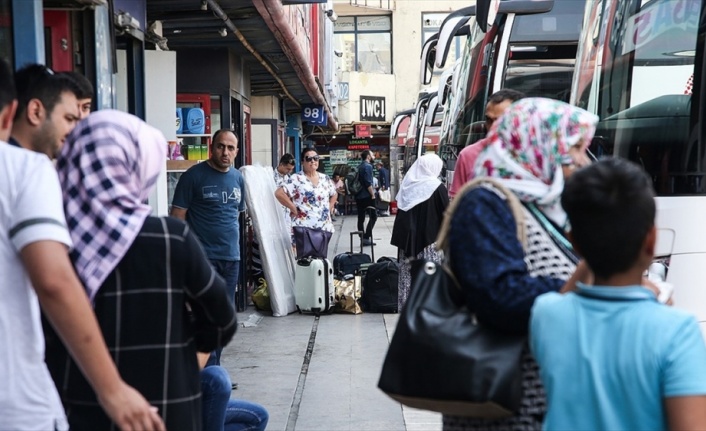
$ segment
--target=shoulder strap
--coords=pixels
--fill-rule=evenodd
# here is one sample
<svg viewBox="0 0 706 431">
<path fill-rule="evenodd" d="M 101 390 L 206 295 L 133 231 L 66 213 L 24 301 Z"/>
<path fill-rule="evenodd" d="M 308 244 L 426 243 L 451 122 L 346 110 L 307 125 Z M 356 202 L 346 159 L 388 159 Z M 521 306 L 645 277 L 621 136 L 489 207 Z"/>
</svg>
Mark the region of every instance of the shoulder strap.
<svg viewBox="0 0 706 431">
<path fill-rule="evenodd" d="M 527 247 L 527 239 L 525 221 L 525 217 L 522 204 L 516 195 L 494 178 L 485 177 L 474 179 L 463 186 L 456 195 L 445 212 L 443 221 L 438 235 L 436 241 L 438 250 L 443 250 L 446 256 L 448 256 L 448 244 L 447 239 L 450 228 L 452 218 L 459 203 L 466 194 L 477 187 L 486 186 L 490 186 L 505 197 L 516 223 L 517 237 L 526 251 Z"/>
</svg>

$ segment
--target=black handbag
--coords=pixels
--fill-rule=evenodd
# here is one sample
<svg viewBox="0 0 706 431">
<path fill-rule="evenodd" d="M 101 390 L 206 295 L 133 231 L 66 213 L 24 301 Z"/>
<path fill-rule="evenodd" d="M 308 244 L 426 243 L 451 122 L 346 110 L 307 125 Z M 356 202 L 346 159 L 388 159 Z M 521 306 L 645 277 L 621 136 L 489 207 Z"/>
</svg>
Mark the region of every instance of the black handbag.
<svg viewBox="0 0 706 431">
<path fill-rule="evenodd" d="M 407 406 L 450 415 L 492 419 L 511 416 L 519 410 L 522 394 L 521 360 L 527 337 L 498 332 L 478 324 L 473 314 L 468 310 L 463 293 L 457 286 L 455 279 L 445 266 L 429 261 L 418 260 L 411 263 L 413 279 L 410 295 L 401 313 L 384 363 L 378 387 L 390 397 Z"/>
<path fill-rule="evenodd" d="M 307 257 L 321 258 L 323 259 L 327 258 L 328 248 L 332 233 L 321 229 L 297 226 L 293 226 L 293 231 L 296 249 L 296 258 L 301 259 Z"/>
</svg>

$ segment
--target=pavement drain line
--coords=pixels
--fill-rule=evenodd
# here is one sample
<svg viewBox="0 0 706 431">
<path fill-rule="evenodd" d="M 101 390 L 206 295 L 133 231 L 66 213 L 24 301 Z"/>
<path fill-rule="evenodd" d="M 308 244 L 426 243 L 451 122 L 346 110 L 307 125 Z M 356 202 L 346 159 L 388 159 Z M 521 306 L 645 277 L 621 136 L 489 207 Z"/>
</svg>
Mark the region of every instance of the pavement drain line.
<svg viewBox="0 0 706 431">
<path fill-rule="evenodd" d="M 310 336 L 305 354 L 304 359 L 289 414 L 286 427 L 286 431 L 294 431 L 296 426 L 304 388 L 310 362 L 314 347 L 320 316 L 315 316 Z"/>
</svg>

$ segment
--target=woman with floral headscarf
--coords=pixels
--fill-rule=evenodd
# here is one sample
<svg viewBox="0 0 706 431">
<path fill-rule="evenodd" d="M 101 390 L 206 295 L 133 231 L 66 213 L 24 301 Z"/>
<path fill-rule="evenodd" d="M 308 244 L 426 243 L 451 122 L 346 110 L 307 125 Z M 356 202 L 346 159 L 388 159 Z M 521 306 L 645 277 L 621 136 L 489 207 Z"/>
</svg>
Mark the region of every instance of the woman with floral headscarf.
<svg viewBox="0 0 706 431">
<path fill-rule="evenodd" d="M 455 208 L 447 237 L 450 265 L 465 293 L 470 309 L 481 323 L 498 330 L 513 333 L 527 333 L 531 306 L 538 295 L 551 291 L 559 291 L 571 277 L 585 276 L 584 271 L 575 271 L 578 261 L 564 235 L 567 220 L 559 202 L 565 177 L 574 168 L 588 163 L 586 148 L 593 136 L 598 118 L 588 112 L 562 102 L 540 98 L 526 98 L 514 103 L 494 125 L 487 136 L 490 143 L 479 156 L 475 165 L 476 177 L 493 178 L 494 183 L 469 184 L 459 194 L 454 202 Z M 546 410 L 546 401 L 537 366 L 530 353 L 526 352 L 522 360 L 523 380 L 523 397 L 519 412 L 513 417 L 495 420 L 444 416 L 444 430 L 539 430 Z M 519 199 L 525 238 L 518 238 L 518 226 L 502 188 Z"/>
<path fill-rule="evenodd" d="M 165 164 L 167 143 L 161 132 L 134 116 L 119 111 L 101 110 L 81 121 L 69 136 L 57 160 L 57 169 L 62 186 L 67 224 L 75 247 L 71 252 L 72 261 L 90 299 L 107 344 L 121 375 L 155 407 L 169 430 L 201 430 L 200 380 L 196 351 L 207 352 L 226 345 L 236 330 L 235 312 L 228 299 L 224 282 L 211 267 L 197 239 L 184 222 L 173 218 L 151 216 L 151 208 L 146 202 Z M 103 413 L 92 389 L 56 338 L 51 336 L 47 342 L 46 359 L 67 411 L 71 430 L 111 429 L 110 419 Z"/>
</svg>

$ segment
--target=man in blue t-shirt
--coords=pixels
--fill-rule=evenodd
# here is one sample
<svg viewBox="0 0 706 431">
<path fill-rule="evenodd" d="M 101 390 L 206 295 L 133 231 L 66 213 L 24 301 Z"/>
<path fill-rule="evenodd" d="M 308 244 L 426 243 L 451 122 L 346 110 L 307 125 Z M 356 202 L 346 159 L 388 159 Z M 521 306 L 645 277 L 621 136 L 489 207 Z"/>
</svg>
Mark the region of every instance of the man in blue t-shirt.
<svg viewBox="0 0 706 431">
<path fill-rule="evenodd" d="M 213 134 L 210 159 L 189 168 L 180 178 L 175 190 L 172 204 L 171 215 L 186 221 L 200 240 L 207 256 L 218 273 L 225 279 L 231 303 L 235 306 L 235 292 L 238 279 L 240 258 L 239 239 L 239 213 L 245 209 L 244 180 L 239 170 L 231 167 L 238 152 L 238 139 L 232 130 L 222 129 Z"/>
<path fill-rule="evenodd" d="M 357 225 L 358 231 L 364 231 L 363 245 L 374 245 L 372 238 L 372 233 L 377 217 L 375 202 L 375 191 L 373 185 L 373 171 L 371 163 L 373 159 L 372 153 L 368 150 L 364 150 L 361 155 L 362 161 L 358 169 L 358 178 L 363 188 L 355 195 L 357 210 Z M 364 229 L 365 215 L 367 212 L 369 216 L 368 227 Z"/>
<path fill-rule="evenodd" d="M 547 393 L 547 411 L 543 428 L 549 430 L 673 430 L 706 429 L 706 348 L 696 319 L 690 314 L 659 303 L 655 294 L 660 289 L 642 277 L 652 262 L 657 234 L 654 222 L 656 212 L 651 180 L 639 166 L 621 159 L 604 159 L 574 173 L 567 179 L 561 201 L 571 225 L 570 237 L 576 251 L 584 257 L 564 289 L 572 291 L 564 295 L 554 292 L 539 296 L 533 305 L 530 323 L 530 346 L 540 368 L 540 374 Z M 576 279 L 585 279 L 589 271 L 594 277 L 594 285 L 575 283 Z"/>
</svg>

